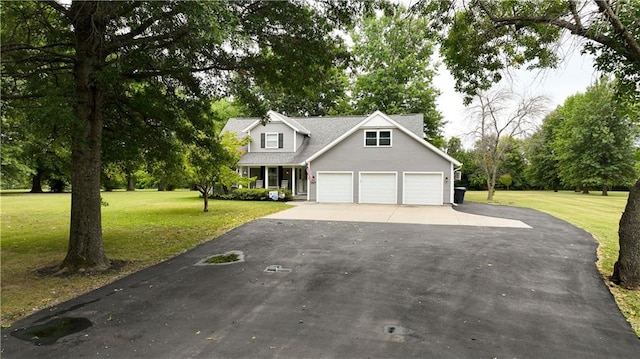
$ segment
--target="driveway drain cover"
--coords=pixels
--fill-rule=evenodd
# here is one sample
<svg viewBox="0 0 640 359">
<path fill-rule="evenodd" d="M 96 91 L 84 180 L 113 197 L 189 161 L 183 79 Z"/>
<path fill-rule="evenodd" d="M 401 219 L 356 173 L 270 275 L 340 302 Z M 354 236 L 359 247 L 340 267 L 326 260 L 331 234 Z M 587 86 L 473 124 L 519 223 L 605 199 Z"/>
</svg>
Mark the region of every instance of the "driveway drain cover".
<svg viewBox="0 0 640 359">
<path fill-rule="evenodd" d="M 203 258 L 194 265 L 198 266 L 221 265 L 226 265 L 244 262 L 244 255 L 242 251 L 233 250 L 222 254 L 217 254 Z M 220 261 L 214 260 L 213 262 L 212 259 L 220 259 Z"/>
<path fill-rule="evenodd" d="M 384 327 L 384 333 L 386 334 L 399 335 L 409 335 L 413 333 L 413 331 L 407 328 L 402 327 L 393 325 L 389 325 Z"/>
<path fill-rule="evenodd" d="M 280 265 L 270 265 L 263 271 L 266 272 L 291 272 L 291 269 L 284 268 Z"/>
</svg>

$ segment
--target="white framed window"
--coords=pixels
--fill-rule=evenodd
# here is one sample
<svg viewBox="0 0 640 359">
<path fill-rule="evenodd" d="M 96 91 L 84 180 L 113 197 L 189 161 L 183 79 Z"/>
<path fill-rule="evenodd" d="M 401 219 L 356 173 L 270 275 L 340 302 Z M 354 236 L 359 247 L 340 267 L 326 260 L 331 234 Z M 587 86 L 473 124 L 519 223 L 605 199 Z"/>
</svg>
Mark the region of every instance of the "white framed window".
<svg viewBox="0 0 640 359">
<path fill-rule="evenodd" d="M 366 130 L 365 132 L 364 143 L 365 147 L 392 147 L 392 130 Z"/>
<path fill-rule="evenodd" d="M 272 149 L 279 148 L 279 138 L 278 133 L 266 133 L 265 136 L 265 148 Z"/>
</svg>

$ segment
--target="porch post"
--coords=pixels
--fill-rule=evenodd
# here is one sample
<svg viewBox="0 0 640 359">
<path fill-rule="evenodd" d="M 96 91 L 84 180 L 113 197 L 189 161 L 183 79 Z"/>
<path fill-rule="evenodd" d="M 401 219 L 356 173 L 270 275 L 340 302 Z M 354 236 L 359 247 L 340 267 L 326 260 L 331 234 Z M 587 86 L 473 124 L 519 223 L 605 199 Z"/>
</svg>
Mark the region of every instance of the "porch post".
<svg viewBox="0 0 640 359">
<path fill-rule="evenodd" d="M 264 184 L 264 188 L 267 189 L 269 188 L 269 167 L 267 166 L 265 166 Z"/>
<path fill-rule="evenodd" d="M 297 170 L 298 170 L 297 168 L 292 166 L 291 175 L 292 197 L 296 195 L 296 186 Z"/>
</svg>

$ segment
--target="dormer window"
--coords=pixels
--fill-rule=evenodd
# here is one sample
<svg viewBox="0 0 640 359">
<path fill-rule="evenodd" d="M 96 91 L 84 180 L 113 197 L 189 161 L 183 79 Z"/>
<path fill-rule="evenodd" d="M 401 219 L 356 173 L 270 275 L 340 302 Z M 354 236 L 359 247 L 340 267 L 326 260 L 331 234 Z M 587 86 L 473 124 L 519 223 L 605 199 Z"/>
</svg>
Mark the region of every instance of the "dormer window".
<svg viewBox="0 0 640 359">
<path fill-rule="evenodd" d="M 365 133 L 365 147 L 391 147 L 392 141 L 392 137 L 391 130 L 366 130 Z"/>
<path fill-rule="evenodd" d="M 281 133 L 262 133 L 261 136 L 261 148 L 272 149 L 276 149 L 283 148 L 283 134 Z"/>
</svg>

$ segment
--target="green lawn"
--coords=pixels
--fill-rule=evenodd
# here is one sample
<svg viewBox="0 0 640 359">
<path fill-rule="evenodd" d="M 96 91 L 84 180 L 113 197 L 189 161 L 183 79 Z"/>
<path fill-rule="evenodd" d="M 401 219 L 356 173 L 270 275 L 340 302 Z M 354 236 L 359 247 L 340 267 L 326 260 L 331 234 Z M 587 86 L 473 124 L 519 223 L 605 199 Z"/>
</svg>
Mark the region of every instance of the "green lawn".
<svg viewBox="0 0 640 359">
<path fill-rule="evenodd" d="M 618 224 L 628 198 L 628 192 L 609 192 L 609 196 L 601 196 L 601 192 L 593 192 L 588 195 L 571 191 L 563 191 L 555 193 L 551 191 L 497 191 L 494 196 L 493 203 L 505 205 L 533 208 L 550 214 L 575 225 L 591 233 L 599 243 L 597 267 L 608 284 L 612 284 L 606 279 L 612 274 L 614 264 L 617 259 L 619 247 L 618 242 Z M 610 285 L 609 286 L 621 310 L 640 337 L 640 291 L 631 291 Z M 466 191 L 465 196 L 465 201 L 486 203 L 487 191 Z"/>
<path fill-rule="evenodd" d="M 65 257 L 67 247 L 69 228 L 70 194 L 36 194 L 5 192 L 0 196 L 0 235 L 2 292 L 1 301 L 1 320 L 3 327 L 38 309 L 58 303 L 99 287 L 124 275 L 167 259 L 187 250 L 198 244 L 216 237 L 235 227 L 259 217 L 288 208 L 287 204 L 271 202 L 210 201 L 207 214 L 202 211 L 203 204 L 198 192 L 182 191 L 167 192 L 149 191 L 121 192 L 102 193 L 103 200 L 109 204 L 102 208 L 104 245 L 108 258 L 130 261 L 120 273 L 107 273 L 92 277 L 79 275 L 68 278 L 40 277 L 34 269 L 58 263 Z"/>
</svg>

